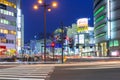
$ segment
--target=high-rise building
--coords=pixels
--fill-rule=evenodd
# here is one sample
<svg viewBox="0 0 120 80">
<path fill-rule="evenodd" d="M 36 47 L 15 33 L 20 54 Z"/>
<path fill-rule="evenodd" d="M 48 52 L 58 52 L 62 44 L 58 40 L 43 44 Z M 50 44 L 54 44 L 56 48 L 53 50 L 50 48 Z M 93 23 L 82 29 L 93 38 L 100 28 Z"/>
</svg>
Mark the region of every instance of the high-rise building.
<svg viewBox="0 0 120 80">
<path fill-rule="evenodd" d="M 120 31 L 120 14 L 119 16 L 120 10 L 120 4 L 119 6 L 120 0 L 94 0 L 94 27 L 96 47 L 97 55 L 100 56 L 119 56 L 120 52 L 120 35 L 119 37 Z"/>
<path fill-rule="evenodd" d="M 24 44 L 23 42 L 24 40 L 23 36 L 24 32 L 23 17 L 21 10 L 21 0 L 0 0 L 0 56 L 6 57 L 7 56 L 12 56 L 16 54 L 16 52 L 18 52 Z"/>
</svg>

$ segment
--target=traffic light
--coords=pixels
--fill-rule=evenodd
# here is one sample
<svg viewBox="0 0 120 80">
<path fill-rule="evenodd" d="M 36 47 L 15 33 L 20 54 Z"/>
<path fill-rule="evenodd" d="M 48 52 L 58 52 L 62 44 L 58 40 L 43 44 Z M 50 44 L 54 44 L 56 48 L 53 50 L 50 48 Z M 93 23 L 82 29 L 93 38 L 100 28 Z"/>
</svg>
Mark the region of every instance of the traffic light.
<svg viewBox="0 0 120 80">
<path fill-rule="evenodd" d="M 55 43 L 53 41 L 51 44 L 51 47 L 55 47 Z"/>
<path fill-rule="evenodd" d="M 76 48 L 79 48 L 79 44 L 76 44 Z"/>
</svg>

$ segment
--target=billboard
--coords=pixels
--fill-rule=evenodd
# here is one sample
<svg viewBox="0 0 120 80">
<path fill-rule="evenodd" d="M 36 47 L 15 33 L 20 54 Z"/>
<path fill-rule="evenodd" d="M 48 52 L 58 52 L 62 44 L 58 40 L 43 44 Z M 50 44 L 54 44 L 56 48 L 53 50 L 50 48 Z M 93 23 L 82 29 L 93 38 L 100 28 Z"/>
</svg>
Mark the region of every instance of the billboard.
<svg viewBox="0 0 120 80">
<path fill-rule="evenodd" d="M 88 29 L 88 18 L 81 18 L 77 20 L 77 22 L 78 32 L 81 32 L 89 30 Z"/>
</svg>

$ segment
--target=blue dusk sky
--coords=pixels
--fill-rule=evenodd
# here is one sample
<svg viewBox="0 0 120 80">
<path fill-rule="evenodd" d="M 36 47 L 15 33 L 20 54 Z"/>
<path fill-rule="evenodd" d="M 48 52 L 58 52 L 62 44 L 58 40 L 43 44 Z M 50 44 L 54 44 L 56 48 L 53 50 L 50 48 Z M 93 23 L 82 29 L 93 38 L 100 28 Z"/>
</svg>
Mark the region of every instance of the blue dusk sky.
<svg viewBox="0 0 120 80">
<path fill-rule="evenodd" d="M 58 7 L 56 8 L 52 8 L 52 11 L 51 12 L 47 12 L 47 33 L 51 33 L 56 29 L 60 27 L 61 20 L 63 22 L 64 26 L 70 26 L 73 24 L 71 23 L 76 23 L 77 19 L 82 18 L 90 18 L 89 23 L 90 26 L 93 26 L 93 0 L 55 0 L 56 1 L 58 2 Z M 40 7 L 37 11 L 33 9 L 33 5 L 37 3 L 37 0 L 22 0 L 22 12 L 24 15 L 24 31 L 25 29 L 24 33 L 25 41 L 26 42 L 30 40 L 33 40 L 35 35 L 37 36 L 37 39 L 40 39 L 40 33 L 43 33 L 44 32 L 43 19 L 43 7 Z M 49 3 L 54 0 L 46 0 L 47 3 Z"/>
</svg>

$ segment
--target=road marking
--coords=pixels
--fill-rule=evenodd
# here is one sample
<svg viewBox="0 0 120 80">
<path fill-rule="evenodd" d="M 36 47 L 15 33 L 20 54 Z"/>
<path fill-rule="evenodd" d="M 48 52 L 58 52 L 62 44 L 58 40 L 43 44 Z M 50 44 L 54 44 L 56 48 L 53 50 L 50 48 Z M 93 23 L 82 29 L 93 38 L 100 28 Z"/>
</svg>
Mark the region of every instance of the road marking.
<svg viewBox="0 0 120 80">
<path fill-rule="evenodd" d="M 5 80 L 3 79 L 10 80 L 46 80 L 44 79 L 37 79 L 25 78 L 9 78 L 1 77 L 0 80 Z"/>
<path fill-rule="evenodd" d="M 0 75 L 0 77 L 18 77 L 16 78 L 21 77 L 19 78 L 25 77 L 30 78 L 28 77 L 37 78 L 46 78 L 46 76 L 38 76 L 40 75 L 37 76 L 33 75 L 35 76 L 31 75 L 27 76 L 28 75 L 21 75 L 23 76 L 17 75 Z"/>
</svg>

